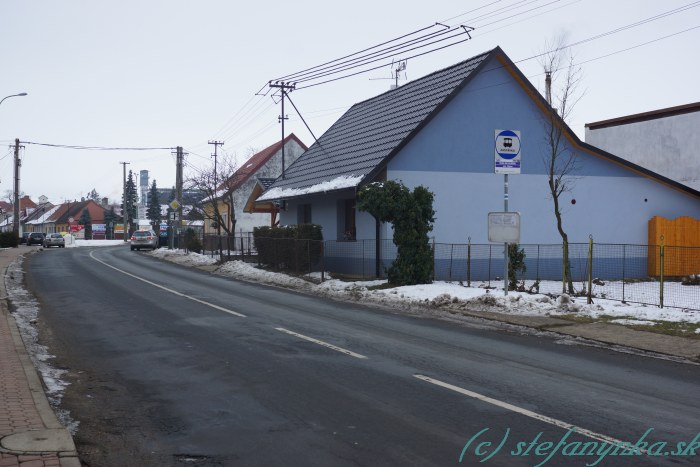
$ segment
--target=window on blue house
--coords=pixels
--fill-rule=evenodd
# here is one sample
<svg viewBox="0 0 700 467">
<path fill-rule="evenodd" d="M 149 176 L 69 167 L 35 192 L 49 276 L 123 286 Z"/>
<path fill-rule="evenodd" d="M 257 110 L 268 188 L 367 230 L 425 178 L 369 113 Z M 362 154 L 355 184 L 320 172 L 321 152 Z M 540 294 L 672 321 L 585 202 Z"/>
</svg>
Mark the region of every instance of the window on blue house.
<svg viewBox="0 0 700 467">
<path fill-rule="evenodd" d="M 312 223 L 311 210 L 311 204 L 300 204 L 297 208 L 297 224 L 308 224 Z"/>
<path fill-rule="evenodd" d="M 356 240 L 356 200 L 353 199 L 338 200 L 338 240 L 351 241 Z"/>
</svg>

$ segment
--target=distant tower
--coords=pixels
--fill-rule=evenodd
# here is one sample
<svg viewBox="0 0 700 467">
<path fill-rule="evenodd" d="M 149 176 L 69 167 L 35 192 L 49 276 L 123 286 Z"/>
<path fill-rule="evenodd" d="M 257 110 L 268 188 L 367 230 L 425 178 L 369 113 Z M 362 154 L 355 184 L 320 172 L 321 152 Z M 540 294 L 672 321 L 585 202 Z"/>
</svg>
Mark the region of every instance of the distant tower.
<svg viewBox="0 0 700 467">
<path fill-rule="evenodd" d="M 149 186 L 149 174 L 148 170 L 141 170 L 139 177 L 139 192 L 140 196 L 139 198 L 138 213 L 139 219 L 146 219 L 147 206 Z"/>
</svg>

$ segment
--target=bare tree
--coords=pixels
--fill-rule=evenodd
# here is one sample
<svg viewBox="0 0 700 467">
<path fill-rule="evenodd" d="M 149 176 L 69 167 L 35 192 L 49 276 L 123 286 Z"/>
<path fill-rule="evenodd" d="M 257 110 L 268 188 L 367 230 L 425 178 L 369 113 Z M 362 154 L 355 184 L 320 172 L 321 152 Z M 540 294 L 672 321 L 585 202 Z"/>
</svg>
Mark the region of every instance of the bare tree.
<svg viewBox="0 0 700 467">
<path fill-rule="evenodd" d="M 237 181 L 235 174 L 236 170 L 235 160 L 230 155 L 224 154 L 217 157 L 216 164 L 211 168 L 197 172 L 186 179 L 188 189 L 200 191 L 203 195 L 202 199 L 195 203 L 195 207 L 202 215 L 205 222 L 217 230 L 217 242 L 220 260 L 224 261 L 224 254 L 222 240 L 223 236 L 233 237 L 235 233 L 236 222 L 234 200 L 234 191 Z"/>
<path fill-rule="evenodd" d="M 562 240 L 563 262 L 563 270 L 562 293 L 574 294 L 574 290 L 569 257 L 569 245 L 568 236 L 564 228 L 562 216 L 562 195 L 573 190 L 579 165 L 575 154 L 567 140 L 567 123 L 576 104 L 583 94 L 578 91 L 581 80 L 581 68 L 574 63 L 574 58 L 564 46 L 565 36 L 559 36 L 554 42 L 546 44 L 546 50 L 540 57 L 540 64 L 545 72 L 546 80 L 545 96 L 549 104 L 544 118 L 546 145 L 547 150 L 543 158 L 548 177 L 549 194 L 553 202 L 553 210 L 556 221 L 557 230 Z"/>
</svg>

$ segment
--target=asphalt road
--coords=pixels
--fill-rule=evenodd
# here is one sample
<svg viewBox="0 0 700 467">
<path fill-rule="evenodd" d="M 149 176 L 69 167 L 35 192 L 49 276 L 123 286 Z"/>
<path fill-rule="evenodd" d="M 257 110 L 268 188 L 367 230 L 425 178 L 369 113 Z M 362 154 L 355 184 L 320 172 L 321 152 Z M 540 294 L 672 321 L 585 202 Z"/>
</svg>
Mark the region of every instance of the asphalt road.
<svg viewBox="0 0 700 467">
<path fill-rule="evenodd" d="M 697 465 L 700 454 L 700 367 L 582 345 L 571 341 L 480 323 L 461 325 L 301 295 L 285 290 L 241 282 L 160 261 L 123 247 L 48 250 L 31 256 L 26 265 L 28 286 L 41 303 L 42 339 L 57 356 L 56 364 L 69 370 L 70 385 L 62 404 L 81 424 L 75 439 L 85 465 L 302 465 L 309 466 L 460 465 Z M 642 437 L 641 454 L 609 444 L 619 440 L 636 444 Z"/>
</svg>

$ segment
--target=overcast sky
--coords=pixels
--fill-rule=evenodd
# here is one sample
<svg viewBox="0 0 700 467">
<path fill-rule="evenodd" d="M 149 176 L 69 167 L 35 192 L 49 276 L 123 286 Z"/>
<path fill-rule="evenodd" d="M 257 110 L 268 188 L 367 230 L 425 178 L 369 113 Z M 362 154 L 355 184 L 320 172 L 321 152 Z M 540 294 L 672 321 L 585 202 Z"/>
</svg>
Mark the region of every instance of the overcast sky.
<svg viewBox="0 0 700 467">
<path fill-rule="evenodd" d="M 500 46 L 539 90 L 544 80 L 538 60 L 529 58 L 544 50 L 547 42 L 564 33 L 572 44 L 602 35 L 570 49 L 583 70 L 582 87 L 586 89 L 569 124 L 583 140 L 585 123 L 700 101 L 698 48 L 700 44 L 700 2 L 669 0 L 503 0 L 403 2 L 357 0 L 345 2 L 307 0 L 254 2 L 222 0 L 121 0 L 117 2 L 86 0 L 0 0 L 0 97 L 26 91 L 29 96 L 8 98 L 0 107 L 0 194 L 13 190 L 12 144 L 17 137 L 23 142 L 80 146 L 169 148 L 182 145 L 187 153 L 185 175 L 213 166 L 211 139 L 226 142 L 221 150 L 243 162 L 251 153 L 276 142 L 281 136 L 278 98 L 255 95 L 271 80 L 351 54 L 439 22 L 454 27 L 461 24 L 474 27 L 471 40 L 409 60 L 401 84 Z M 126 170 L 147 170 L 160 188 L 171 187 L 175 181 L 175 159 L 170 149 L 142 151 L 117 150 L 107 151 L 68 149 L 26 143 L 22 152 L 21 191 L 36 200 L 43 194 L 56 203 L 82 197 L 93 189 L 114 201 L 121 201 L 122 162 L 130 162 Z M 382 68 L 356 76 L 291 92 L 291 98 L 317 138 L 353 104 L 385 92 L 393 81 L 390 58 Z M 285 128 L 310 145 L 314 139 L 287 102 Z"/>
</svg>

